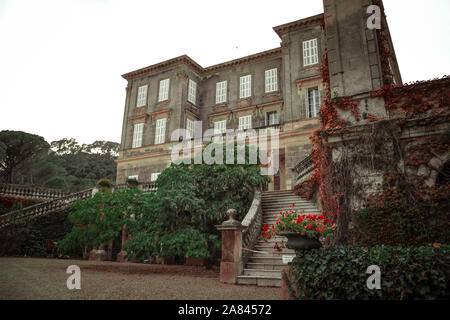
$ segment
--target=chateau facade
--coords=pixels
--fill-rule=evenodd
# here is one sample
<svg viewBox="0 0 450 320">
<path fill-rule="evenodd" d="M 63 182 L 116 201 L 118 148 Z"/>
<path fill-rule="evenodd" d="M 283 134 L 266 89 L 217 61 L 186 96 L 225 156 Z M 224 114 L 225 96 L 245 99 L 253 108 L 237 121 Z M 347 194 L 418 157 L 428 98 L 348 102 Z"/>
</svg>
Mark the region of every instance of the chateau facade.
<svg viewBox="0 0 450 320">
<path fill-rule="evenodd" d="M 120 156 L 117 161 L 117 184 L 125 183 L 127 177 L 133 177 L 144 183 L 154 181 L 160 172 L 171 164 L 171 150 L 179 141 L 170 141 L 171 133 L 179 127 L 192 131 L 194 121 L 202 121 L 203 131 L 213 128 L 218 134 L 226 129 L 258 129 L 271 127 L 279 131 L 279 171 L 273 176 L 267 190 L 285 190 L 293 188 L 296 183 L 295 165 L 310 154 L 312 146 L 308 138 L 311 132 L 320 127 L 318 113 L 324 93 L 324 85 L 321 71 L 325 49 L 327 45 L 324 29 L 324 13 L 272 28 L 281 39 L 280 47 L 230 61 L 204 68 L 185 55 L 121 75 L 128 81 L 122 131 Z M 392 64 L 398 69 L 396 61 Z M 379 64 L 374 67 L 381 68 Z"/>
</svg>

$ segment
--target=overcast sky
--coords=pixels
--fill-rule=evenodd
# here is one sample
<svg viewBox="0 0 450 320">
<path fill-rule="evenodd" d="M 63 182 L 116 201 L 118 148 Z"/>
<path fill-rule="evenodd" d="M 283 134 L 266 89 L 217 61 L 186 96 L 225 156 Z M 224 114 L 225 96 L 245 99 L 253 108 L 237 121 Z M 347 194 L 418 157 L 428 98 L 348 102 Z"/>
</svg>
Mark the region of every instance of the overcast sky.
<svg viewBox="0 0 450 320">
<path fill-rule="evenodd" d="M 120 142 L 126 83 L 121 74 L 184 54 L 188 55 L 204 67 L 277 47 L 281 42 L 272 27 L 323 12 L 322 0 L 257 1 L 241 0 L 170 1 L 62 0 L 49 1 L 45 0 L 0 0 L 0 130 L 19 130 L 41 135 L 49 142 L 63 138 L 75 138 L 82 143 L 90 143 L 96 140 L 107 140 Z M 384 0 L 387 17 L 397 57 L 404 82 L 429 79 L 450 74 L 450 0 Z"/>
</svg>

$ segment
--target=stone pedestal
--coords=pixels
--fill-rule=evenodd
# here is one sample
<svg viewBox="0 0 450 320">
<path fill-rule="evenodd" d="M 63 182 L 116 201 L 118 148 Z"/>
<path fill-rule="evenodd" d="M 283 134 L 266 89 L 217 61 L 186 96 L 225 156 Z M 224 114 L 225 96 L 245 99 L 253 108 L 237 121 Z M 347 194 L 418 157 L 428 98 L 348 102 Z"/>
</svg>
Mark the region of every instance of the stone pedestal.
<svg viewBox="0 0 450 320">
<path fill-rule="evenodd" d="M 227 212 L 229 219 L 218 226 L 215 227 L 222 233 L 222 256 L 220 266 L 220 282 L 235 284 L 237 280 L 237 276 L 241 273 L 243 268 L 242 261 L 242 231 L 245 227 L 242 226 L 240 222 L 234 219 L 236 215 L 236 209 L 229 209 Z"/>
<path fill-rule="evenodd" d="M 287 284 L 284 278 L 286 275 L 290 282 L 292 282 L 294 279 L 290 272 L 290 265 L 283 267 L 281 271 L 281 300 L 293 300 L 289 292 L 289 289 Z M 297 290 L 294 286 L 294 290 L 296 293 L 297 295 Z"/>
<path fill-rule="evenodd" d="M 106 251 L 104 250 L 104 246 L 100 246 L 97 250 L 97 248 L 92 249 L 90 253 L 89 254 L 89 260 L 92 261 L 107 261 L 108 255 Z"/>
<path fill-rule="evenodd" d="M 130 237 L 131 236 L 127 234 L 126 229 L 126 225 L 123 225 L 122 230 L 121 249 L 121 250 L 117 255 L 116 261 L 119 262 L 126 262 L 129 260 L 125 258 L 126 254 L 126 252 L 123 248 L 123 247 Z"/>
</svg>

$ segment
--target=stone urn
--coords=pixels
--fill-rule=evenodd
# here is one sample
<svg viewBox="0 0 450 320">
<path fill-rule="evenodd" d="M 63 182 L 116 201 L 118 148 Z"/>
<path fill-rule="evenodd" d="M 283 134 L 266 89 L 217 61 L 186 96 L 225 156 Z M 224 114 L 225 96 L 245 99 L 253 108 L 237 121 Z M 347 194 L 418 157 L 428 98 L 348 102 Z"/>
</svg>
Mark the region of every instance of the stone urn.
<svg viewBox="0 0 450 320">
<path fill-rule="evenodd" d="M 317 249 L 322 247 L 322 245 L 320 241 L 316 239 L 312 239 L 294 232 L 288 231 L 282 231 L 277 234 L 281 236 L 287 237 L 288 241 L 287 240 L 286 247 L 289 249 L 298 250 L 302 250 Z"/>
</svg>

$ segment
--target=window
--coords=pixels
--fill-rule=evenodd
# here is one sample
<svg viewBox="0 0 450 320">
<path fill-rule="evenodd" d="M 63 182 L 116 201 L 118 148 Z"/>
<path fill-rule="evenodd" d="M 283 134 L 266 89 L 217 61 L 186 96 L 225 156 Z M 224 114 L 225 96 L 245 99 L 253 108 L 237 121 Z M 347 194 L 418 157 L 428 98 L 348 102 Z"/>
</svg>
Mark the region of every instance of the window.
<svg viewBox="0 0 450 320">
<path fill-rule="evenodd" d="M 195 82 L 190 79 L 189 78 L 188 93 L 188 101 L 195 105 L 196 101 L 196 88 L 197 86 L 196 82 Z"/>
<path fill-rule="evenodd" d="M 219 121 L 215 121 L 214 124 L 214 134 L 221 134 L 226 133 L 226 120 L 221 120 Z"/>
<path fill-rule="evenodd" d="M 271 126 L 272 125 L 277 125 L 278 123 L 278 114 L 275 110 L 274 112 L 271 112 L 267 113 L 267 125 Z"/>
<path fill-rule="evenodd" d="M 277 74 L 277 68 L 273 68 L 275 69 L 266 70 L 265 73 L 265 91 L 266 93 L 269 92 L 277 91 L 278 89 Z"/>
<path fill-rule="evenodd" d="M 159 144 L 164 143 L 165 140 L 166 118 L 162 118 L 164 119 L 158 119 L 156 122 L 155 140 L 155 144 Z"/>
<path fill-rule="evenodd" d="M 194 137 L 194 121 L 188 118 L 186 120 L 186 129 L 189 133 L 190 134 L 190 138 L 193 139 Z"/>
<path fill-rule="evenodd" d="M 311 39 L 313 40 L 303 41 L 303 65 L 306 66 L 316 64 L 318 63 L 317 39 Z"/>
<path fill-rule="evenodd" d="M 251 95 L 251 75 L 248 75 L 240 77 L 240 98 L 244 98 L 252 96 Z"/>
<path fill-rule="evenodd" d="M 127 177 L 129 178 L 127 179 L 136 179 L 134 180 L 138 181 L 138 175 L 132 175 Z"/>
<path fill-rule="evenodd" d="M 317 87 L 315 88 L 309 88 L 308 91 L 308 117 L 311 118 L 316 117 L 318 116 L 318 112 L 320 108 L 320 102 L 319 91 Z"/>
<path fill-rule="evenodd" d="M 151 176 L 151 182 L 152 182 L 156 181 L 160 173 L 160 172 L 156 173 L 152 173 Z"/>
<path fill-rule="evenodd" d="M 143 86 L 140 86 L 138 89 L 137 103 L 136 106 L 137 107 L 145 106 L 146 105 L 147 95 L 147 85 Z"/>
<path fill-rule="evenodd" d="M 245 116 L 239 117 L 239 125 L 238 130 L 242 130 L 249 129 L 252 127 L 251 115 L 249 115 Z"/>
<path fill-rule="evenodd" d="M 216 83 L 216 104 L 223 103 L 225 103 L 227 100 L 227 81 L 224 81 Z"/>
<path fill-rule="evenodd" d="M 168 100 L 169 92 L 170 79 L 163 79 L 165 80 L 161 80 L 159 84 L 159 91 L 158 102 Z"/>
<path fill-rule="evenodd" d="M 132 144 L 132 148 L 137 148 L 142 146 L 142 142 L 143 130 L 144 123 L 139 123 L 134 125 L 133 139 Z"/>
</svg>

